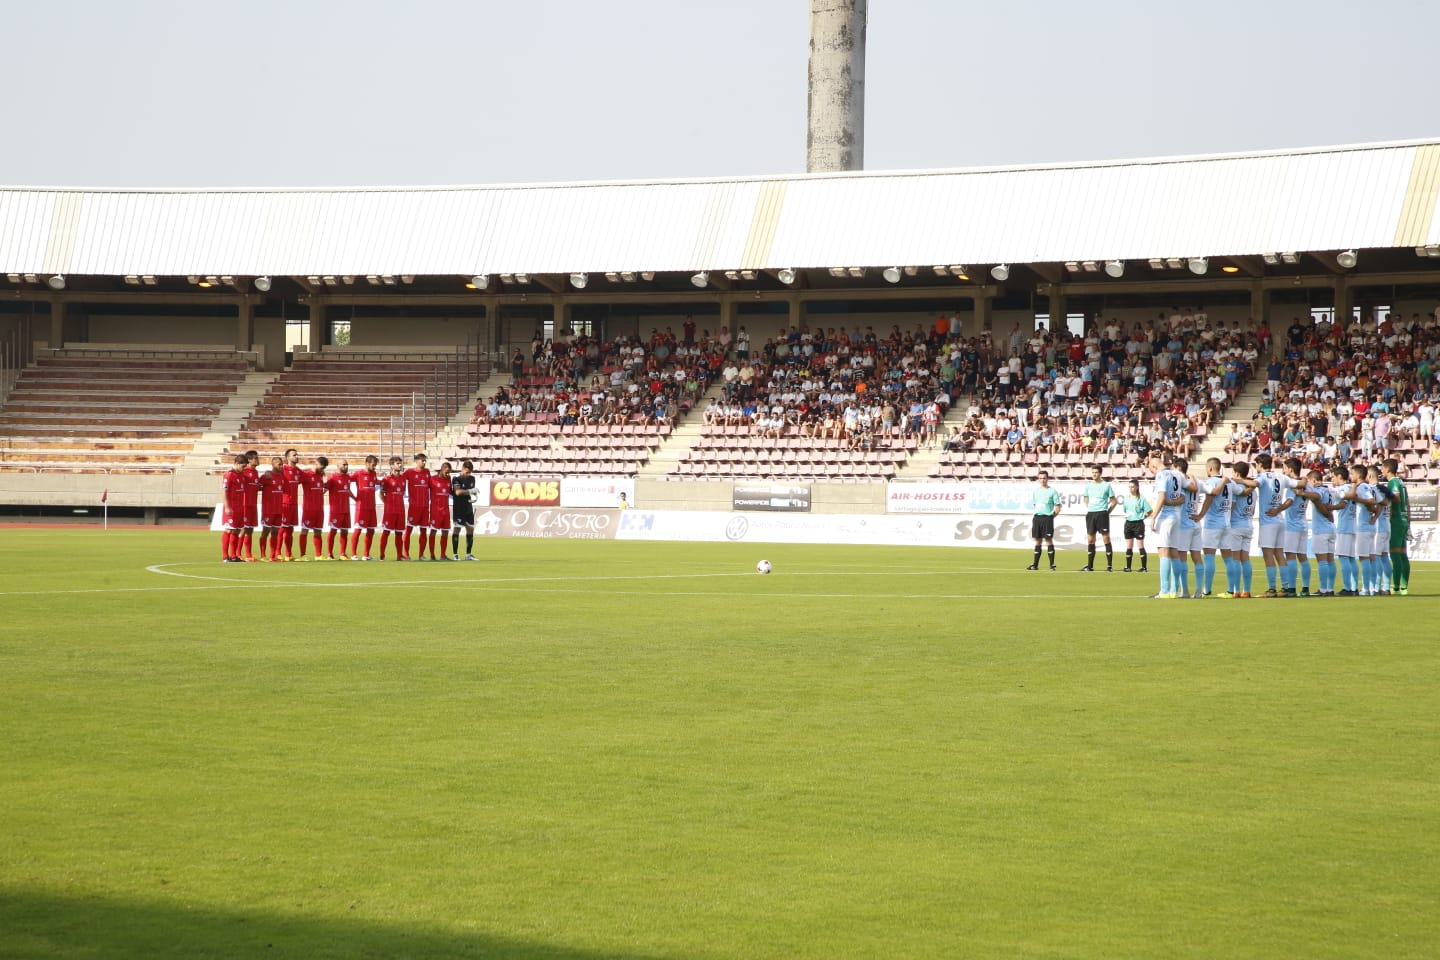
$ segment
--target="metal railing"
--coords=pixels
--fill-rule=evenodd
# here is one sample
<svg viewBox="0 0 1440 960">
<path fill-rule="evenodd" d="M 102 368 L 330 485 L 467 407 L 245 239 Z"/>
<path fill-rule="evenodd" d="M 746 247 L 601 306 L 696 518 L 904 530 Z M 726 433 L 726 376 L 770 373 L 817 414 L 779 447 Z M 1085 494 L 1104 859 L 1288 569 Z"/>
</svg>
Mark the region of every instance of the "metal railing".
<svg viewBox="0 0 1440 960">
<path fill-rule="evenodd" d="M 466 343 L 455 348 L 453 352 L 435 357 L 434 373 L 421 389 L 413 393 L 402 409 L 381 432 L 381 455 L 384 460 L 396 455 L 408 460 L 414 453 L 425 450 L 435 437 L 458 413 L 490 373 L 493 359 L 479 343 L 468 337 Z M 427 354 L 423 357 L 427 359 L 435 355 Z"/>
<path fill-rule="evenodd" d="M 23 315 L 17 318 L 17 326 L 0 339 L 0 406 L 5 403 L 24 369 L 34 360 L 32 317 Z"/>
</svg>

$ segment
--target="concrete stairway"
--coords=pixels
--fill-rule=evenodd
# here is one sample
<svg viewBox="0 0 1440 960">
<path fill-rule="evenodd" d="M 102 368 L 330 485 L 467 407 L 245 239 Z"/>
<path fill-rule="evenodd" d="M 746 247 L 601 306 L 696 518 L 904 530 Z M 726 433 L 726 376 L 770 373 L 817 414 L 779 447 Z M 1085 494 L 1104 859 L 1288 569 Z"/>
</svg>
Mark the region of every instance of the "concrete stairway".
<svg viewBox="0 0 1440 960">
<path fill-rule="evenodd" d="M 1224 461 L 1227 456 L 1224 450 L 1229 438 L 1231 423 L 1247 424 L 1259 410 L 1266 382 L 1263 377 L 1257 377 L 1250 380 L 1237 396 L 1221 421 L 1214 425 L 1192 459 L 1194 463 L 1203 464 L 1209 457 L 1217 457 Z"/>
<path fill-rule="evenodd" d="M 277 378 L 275 373 L 249 372 L 206 431 L 201 436 L 178 469 L 182 471 L 198 471 L 204 475 L 217 470 L 222 472 L 227 465 L 217 463 L 219 456 L 229 445 L 246 420 L 250 417 Z"/>
</svg>

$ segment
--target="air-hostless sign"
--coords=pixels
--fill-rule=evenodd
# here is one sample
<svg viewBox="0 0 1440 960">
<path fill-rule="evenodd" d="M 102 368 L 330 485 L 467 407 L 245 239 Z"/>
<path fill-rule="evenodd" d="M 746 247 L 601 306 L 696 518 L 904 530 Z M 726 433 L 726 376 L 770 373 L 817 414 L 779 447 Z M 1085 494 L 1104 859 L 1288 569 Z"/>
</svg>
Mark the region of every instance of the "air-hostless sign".
<svg viewBox="0 0 1440 960">
<path fill-rule="evenodd" d="M 495 506 L 556 506 L 560 504 L 561 486 L 559 479 L 543 480 L 501 480 L 497 479 L 490 482 L 490 503 Z"/>
</svg>

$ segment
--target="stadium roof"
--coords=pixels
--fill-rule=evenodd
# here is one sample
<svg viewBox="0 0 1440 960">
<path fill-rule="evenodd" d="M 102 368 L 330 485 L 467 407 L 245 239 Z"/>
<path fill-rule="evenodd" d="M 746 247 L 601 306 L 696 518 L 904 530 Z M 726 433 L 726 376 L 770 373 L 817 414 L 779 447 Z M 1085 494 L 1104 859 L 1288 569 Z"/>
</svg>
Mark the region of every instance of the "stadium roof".
<svg viewBox="0 0 1440 960">
<path fill-rule="evenodd" d="M 756 270 L 1127 260 L 1172 257 L 1256 257 L 1283 252 L 1418 247 L 1440 244 L 1440 140 L 1116 162 L 931 171 L 638 182 L 463 187 L 153 190 L 0 188 L 0 274 L 126 275 L 444 275 Z"/>
</svg>

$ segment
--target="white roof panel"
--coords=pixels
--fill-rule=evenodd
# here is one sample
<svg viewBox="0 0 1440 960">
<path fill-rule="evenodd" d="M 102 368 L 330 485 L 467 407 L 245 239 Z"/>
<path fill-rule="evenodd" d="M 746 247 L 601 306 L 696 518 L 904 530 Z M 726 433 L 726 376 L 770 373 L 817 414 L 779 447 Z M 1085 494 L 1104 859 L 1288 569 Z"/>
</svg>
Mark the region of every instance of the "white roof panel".
<svg viewBox="0 0 1440 960">
<path fill-rule="evenodd" d="M 1419 142 L 1225 156 L 969 170 L 593 184 L 320 190 L 182 190 L 168 191 L 0 189 L 0 272 L 58 272 L 77 275 L 310 275 L 536 273 L 860 267 L 1214 256 L 1387 247 L 1440 238 L 1432 176 L 1416 174 L 1418 154 L 1434 157 L 1438 143 Z"/>
</svg>

